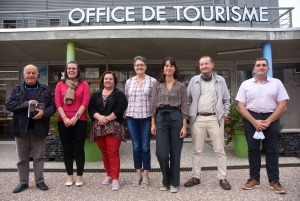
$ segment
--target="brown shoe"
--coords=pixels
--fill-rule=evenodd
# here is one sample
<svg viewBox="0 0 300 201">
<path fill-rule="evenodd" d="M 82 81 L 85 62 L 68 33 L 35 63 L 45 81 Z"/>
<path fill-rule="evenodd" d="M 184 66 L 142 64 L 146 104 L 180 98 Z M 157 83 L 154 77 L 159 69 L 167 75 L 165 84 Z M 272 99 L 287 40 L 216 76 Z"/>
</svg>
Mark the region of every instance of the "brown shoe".
<svg viewBox="0 0 300 201">
<path fill-rule="evenodd" d="M 283 188 L 278 180 L 272 180 L 274 181 L 270 182 L 270 188 L 274 190 L 275 190 L 276 193 L 281 194 L 286 194 L 286 192 L 284 188 Z"/>
<path fill-rule="evenodd" d="M 242 185 L 242 188 L 247 190 L 251 190 L 251 189 L 260 187 L 260 182 L 255 179 L 251 178 L 249 179 L 248 180 L 246 184 Z"/>
<path fill-rule="evenodd" d="M 225 190 L 231 190 L 231 186 L 230 185 L 226 179 L 221 179 L 220 181 L 219 179 L 220 186 Z"/>
<path fill-rule="evenodd" d="M 195 185 L 197 185 L 201 183 L 200 180 L 200 179 L 194 177 L 192 178 L 185 183 L 184 186 L 187 187 L 191 187 Z"/>
</svg>

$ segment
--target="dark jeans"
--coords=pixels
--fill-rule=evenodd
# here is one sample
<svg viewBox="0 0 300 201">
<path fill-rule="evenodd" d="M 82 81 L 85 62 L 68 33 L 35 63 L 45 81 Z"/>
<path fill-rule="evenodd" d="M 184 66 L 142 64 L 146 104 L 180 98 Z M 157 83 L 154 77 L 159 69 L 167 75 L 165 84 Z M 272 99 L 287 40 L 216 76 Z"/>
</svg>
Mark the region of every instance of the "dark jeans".
<svg viewBox="0 0 300 201">
<path fill-rule="evenodd" d="M 130 136 L 132 140 L 133 152 L 134 165 L 135 169 L 140 169 L 143 167 L 144 170 L 150 170 L 151 168 L 150 162 L 151 162 L 150 144 L 151 134 L 151 117 L 138 119 L 127 116 L 126 118 L 127 124 L 129 130 Z"/>
<path fill-rule="evenodd" d="M 76 164 L 77 170 L 77 176 L 82 176 L 83 174 L 85 159 L 84 147 L 87 130 L 87 121 L 78 120 L 74 126 L 67 127 L 65 126 L 63 121 L 59 121 L 58 123 L 58 127 L 60 139 L 63 147 L 64 155 L 64 161 L 68 176 L 69 175 L 73 175 L 73 167 L 74 151 L 75 153 Z"/>
<path fill-rule="evenodd" d="M 156 116 L 156 155 L 159 162 L 160 166 L 163 176 L 162 184 L 167 187 L 170 185 L 176 187 L 180 186 L 180 166 L 181 152 L 183 144 L 183 138 L 180 138 L 180 132 L 183 124 L 183 120 L 182 116 L 181 111 L 176 108 L 170 108 L 166 109 L 159 109 Z"/>
<path fill-rule="evenodd" d="M 270 182 L 274 180 L 279 180 L 278 154 L 278 139 L 279 119 L 269 125 L 267 129 L 262 131 L 265 137 L 262 141 L 263 146 L 265 150 L 266 160 L 266 164 L 267 174 Z M 250 169 L 250 177 L 260 181 L 261 158 L 260 151 L 260 140 L 254 139 L 253 136 L 256 130 L 254 126 L 248 121 L 244 119 L 244 128 L 247 141 L 248 145 L 248 154 Z M 272 113 L 257 113 L 249 111 L 254 118 L 258 120 L 264 120 L 268 118 Z"/>
</svg>

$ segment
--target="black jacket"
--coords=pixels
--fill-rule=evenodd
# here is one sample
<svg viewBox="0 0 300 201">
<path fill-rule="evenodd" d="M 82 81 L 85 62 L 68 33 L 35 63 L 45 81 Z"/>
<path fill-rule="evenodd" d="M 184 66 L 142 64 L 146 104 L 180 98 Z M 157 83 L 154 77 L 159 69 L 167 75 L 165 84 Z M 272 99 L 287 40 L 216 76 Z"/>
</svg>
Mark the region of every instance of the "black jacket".
<svg viewBox="0 0 300 201">
<path fill-rule="evenodd" d="M 94 121 L 93 115 L 98 112 L 101 115 L 109 116 L 113 111 L 117 118 L 116 121 L 120 122 L 118 123 L 123 123 L 123 115 L 127 107 L 128 103 L 125 94 L 120 90 L 116 88 L 112 91 L 112 93 L 108 96 L 108 100 L 104 108 L 103 103 L 102 92 L 103 88 L 93 94 L 90 100 L 89 106 L 88 107 L 88 111 L 91 118 Z"/>
<path fill-rule="evenodd" d="M 26 134 L 29 121 L 28 116 L 28 103 L 25 90 L 25 83 L 21 84 L 16 84 L 13 88 L 11 93 L 7 99 L 5 105 L 7 110 L 13 112 L 13 118 L 11 122 L 11 127 L 13 135 L 16 137 L 24 136 Z M 50 88 L 45 85 L 38 83 L 38 91 L 36 100 L 40 103 L 45 103 L 44 115 L 42 119 L 34 120 L 34 134 L 40 136 L 47 136 L 49 131 L 50 123 L 50 117 L 54 114 L 56 110 L 51 93 Z"/>
</svg>

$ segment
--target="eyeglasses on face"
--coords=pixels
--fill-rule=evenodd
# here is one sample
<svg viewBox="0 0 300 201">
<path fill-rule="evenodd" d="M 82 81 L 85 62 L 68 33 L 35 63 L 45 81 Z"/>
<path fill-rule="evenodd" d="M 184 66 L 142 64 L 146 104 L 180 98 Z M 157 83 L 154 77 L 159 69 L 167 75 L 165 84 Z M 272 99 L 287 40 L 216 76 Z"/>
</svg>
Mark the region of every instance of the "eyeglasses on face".
<svg viewBox="0 0 300 201">
<path fill-rule="evenodd" d="M 74 67 L 70 67 L 66 69 L 69 71 L 73 70 L 74 71 L 78 69 Z"/>
<path fill-rule="evenodd" d="M 137 64 L 134 66 L 138 67 L 141 66 L 139 67 L 144 67 L 146 65 L 144 64 Z"/>
</svg>

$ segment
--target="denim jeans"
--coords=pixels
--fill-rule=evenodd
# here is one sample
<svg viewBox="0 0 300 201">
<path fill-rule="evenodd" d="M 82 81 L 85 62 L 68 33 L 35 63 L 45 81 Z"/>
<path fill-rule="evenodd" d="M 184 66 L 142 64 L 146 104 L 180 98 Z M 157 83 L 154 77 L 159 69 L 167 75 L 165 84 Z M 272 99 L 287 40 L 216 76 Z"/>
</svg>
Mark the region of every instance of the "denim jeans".
<svg viewBox="0 0 300 201">
<path fill-rule="evenodd" d="M 151 130 L 150 132 L 151 126 L 151 117 L 138 119 L 139 118 L 133 118 L 128 116 L 126 117 L 127 125 L 129 130 L 130 136 L 132 140 L 133 152 L 134 165 L 135 169 L 140 169 L 149 170 L 151 169 L 151 157 L 150 148 Z"/>
<path fill-rule="evenodd" d="M 262 141 L 263 146 L 265 150 L 266 158 L 266 164 L 267 174 L 270 182 L 274 180 L 279 180 L 278 151 L 277 149 L 278 145 L 278 137 L 279 119 L 270 124 L 268 128 L 262 131 L 265 137 Z M 254 139 L 253 136 L 256 130 L 255 128 L 248 120 L 244 119 L 244 127 L 246 138 L 248 145 L 248 153 L 250 169 L 250 177 L 260 181 L 261 158 L 260 151 L 260 140 Z M 257 113 L 249 111 L 254 118 L 258 120 L 264 120 L 268 118 L 272 113 Z"/>
</svg>

